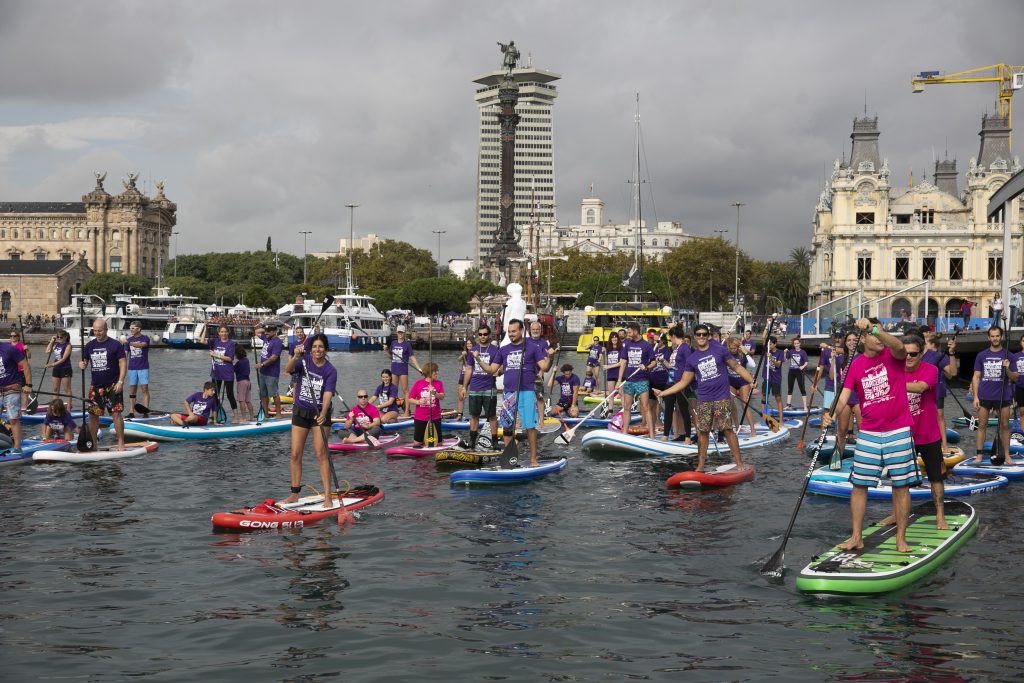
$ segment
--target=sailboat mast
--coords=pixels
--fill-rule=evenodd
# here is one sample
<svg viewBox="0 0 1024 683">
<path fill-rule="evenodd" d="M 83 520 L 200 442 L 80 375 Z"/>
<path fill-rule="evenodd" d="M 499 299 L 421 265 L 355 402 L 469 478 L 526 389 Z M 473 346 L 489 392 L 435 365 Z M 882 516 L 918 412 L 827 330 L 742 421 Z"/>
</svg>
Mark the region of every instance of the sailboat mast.
<svg viewBox="0 0 1024 683">
<path fill-rule="evenodd" d="M 633 181 L 634 185 L 635 213 L 637 220 L 637 234 L 634 253 L 634 263 L 637 269 L 638 277 L 640 283 L 638 291 L 643 291 L 643 282 L 642 265 L 643 261 L 642 214 L 642 206 L 640 184 L 640 123 L 639 92 L 636 97 L 635 132 L 635 143 L 636 163 Z"/>
</svg>

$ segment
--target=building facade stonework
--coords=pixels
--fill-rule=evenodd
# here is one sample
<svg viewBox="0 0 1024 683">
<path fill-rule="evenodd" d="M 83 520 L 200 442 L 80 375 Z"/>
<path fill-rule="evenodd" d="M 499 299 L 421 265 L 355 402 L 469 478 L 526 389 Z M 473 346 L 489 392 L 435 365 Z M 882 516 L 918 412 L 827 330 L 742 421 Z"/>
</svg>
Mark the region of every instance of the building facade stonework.
<svg viewBox="0 0 1024 683">
<path fill-rule="evenodd" d="M 102 185 L 107 174 L 96 173 L 96 187 L 82 198 L 82 202 L 0 202 L 0 258 L 9 260 L 70 261 L 83 259 L 94 272 L 121 272 L 157 278 L 162 265 L 168 261 L 170 241 L 176 224 L 177 205 L 165 197 L 162 182 L 156 182 L 157 194 L 151 198 L 144 195 L 136 186 L 138 174 L 131 174 L 123 181 L 124 191 L 117 195 L 109 195 Z"/>
<path fill-rule="evenodd" d="M 19 316 L 42 315 L 57 316 L 61 307 L 71 304 L 71 295 L 79 292 L 81 285 L 95 273 L 81 258 L 70 261 L 51 260 L 41 261 L 0 259 L 0 312 L 6 315 L 8 320 L 15 320 Z"/>
<path fill-rule="evenodd" d="M 904 188 L 892 187 L 888 162 L 880 157 L 877 118 L 854 118 L 850 161 L 835 160 L 830 181 L 821 193 L 813 218 L 812 259 L 809 293 L 809 309 L 862 289 L 864 301 L 893 294 L 922 281 L 929 280 L 928 302 L 921 287 L 887 301 L 878 312 L 881 317 L 898 317 L 904 309 L 917 319 L 930 318 L 940 315 L 958 316 L 961 302 L 966 299 L 979 304 L 975 316 L 986 317 L 991 300 L 998 295 L 1003 266 L 1008 268 L 1011 283 L 1022 279 L 1022 243 L 1021 202 L 1015 199 L 1011 214 L 1012 254 L 1003 254 L 1003 218 L 989 222 L 986 208 L 991 197 L 1020 167 L 1019 159 L 1009 157 L 1009 128 L 1004 120 L 989 116 L 983 117 L 979 156 L 970 160 L 963 191 L 959 191 L 955 159 L 936 161 L 933 179 Z"/>
</svg>

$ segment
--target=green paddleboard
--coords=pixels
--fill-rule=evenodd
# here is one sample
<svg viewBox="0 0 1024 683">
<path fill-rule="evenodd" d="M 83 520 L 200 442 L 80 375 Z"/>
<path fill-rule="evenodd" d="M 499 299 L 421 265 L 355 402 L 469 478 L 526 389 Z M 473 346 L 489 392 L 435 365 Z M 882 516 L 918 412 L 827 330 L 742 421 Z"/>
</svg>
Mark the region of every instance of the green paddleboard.
<svg viewBox="0 0 1024 683">
<path fill-rule="evenodd" d="M 978 519 L 973 506 L 961 501 L 948 500 L 943 503 L 948 530 L 935 529 L 935 506 L 930 500 L 911 509 L 906 541 L 914 549 L 911 553 L 897 552 L 895 540 L 896 524 L 882 526 L 875 524 L 865 529 L 863 534 L 864 548 L 853 551 L 844 551 L 836 546 L 816 557 L 801 571 L 796 580 L 797 589 L 805 593 L 840 595 L 867 595 L 885 593 L 905 587 L 919 580 L 943 564 L 977 531 Z"/>
</svg>

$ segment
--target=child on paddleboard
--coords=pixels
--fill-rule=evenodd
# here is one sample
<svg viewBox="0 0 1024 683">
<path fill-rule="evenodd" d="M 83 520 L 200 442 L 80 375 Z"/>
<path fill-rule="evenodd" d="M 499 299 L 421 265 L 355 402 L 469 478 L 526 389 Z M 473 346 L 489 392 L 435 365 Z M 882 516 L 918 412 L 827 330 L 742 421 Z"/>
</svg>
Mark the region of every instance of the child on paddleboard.
<svg viewBox="0 0 1024 683">
<path fill-rule="evenodd" d="M 552 415 L 558 416 L 564 413 L 572 417 L 579 417 L 579 411 L 576 404 L 580 385 L 579 377 L 573 371 L 573 365 L 566 363 L 559 368 L 562 374 L 556 377 L 555 381 L 559 386 L 559 396 L 557 404 L 551 408 Z"/>
<path fill-rule="evenodd" d="M 171 413 L 170 420 L 175 424 L 181 426 L 203 426 L 211 422 L 217 408 L 216 387 L 214 381 L 207 381 L 203 386 L 203 390 L 192 394 L 185 399 L 186 413 Z"/>
<path fill-rule="evenodd" d="M 444 397 L 444 387 L 442 382 L 437 379 L 438 365 L 432 361 L 423 365 L 422 372 L 424 377 L 416 382 L 410 390 L 408 400 L 414 408 L 414 437 L 415 447 L 423 447 L 426 434 L 428 423 L 434 423 L 437 437 L 437 445 L 443 440 L 441 428 L 441 413 L 440 402 Z"/>
<path fill-rule="evenodd" d="M 63 399 L 59 398 L 49 402 L 46 416 L 43 422 L 42 435 L 43 440 L 57 439 L 72 440 L 72 435 L 78 426 L 69 413 Z"/>
<path fill-rule="evenodd" d="M 241 422 L 250 421 L 255 419 L 254 409 L 251 399 L 250 363 L 245 349 L 240 346 L 236 346 L 235 353 L 234 373 L 235 377 L 235 391 L 237 400 L 241 413 Z"/>
</svg>

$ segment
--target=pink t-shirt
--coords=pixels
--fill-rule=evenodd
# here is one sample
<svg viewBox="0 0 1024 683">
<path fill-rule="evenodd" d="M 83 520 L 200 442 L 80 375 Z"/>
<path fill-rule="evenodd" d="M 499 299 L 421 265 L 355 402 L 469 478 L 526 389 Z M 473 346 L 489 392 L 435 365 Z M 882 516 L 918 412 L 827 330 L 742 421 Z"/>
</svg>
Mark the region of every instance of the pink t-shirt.
<svg viewBox="0 0 1024 683">
<path fill-rule="evenodd" d="M 906 382 L 925 382 L 928 386 L 925 392 L 919 394 L 907 392 L 910 414 L 913 422 L 912 427 L 912 433 L 915 443 L 919 445 L 934 443 L 941 440 L 942 436 L 938 423 L 936 400 L 936 388 L 938 384 L 939 367 L 922 361 L 914 371 L 905 373 Z"/>
<path fill-rule="evenodd" d="M 414 419 L 425 421 L 433 419 L 438 420 L 441 418 L 441 407 L 435 395 L 433 404 L 426 404 L 416 405 L 414 411 Z M 426 379 L 420 379 L 414 384 L 410 390 L 410 396 L 415 399 L 421 401 L 431 401 L 430 388 Z M 443 383 L 436 379 L 431 381 L 435 392 L 438 394 L 444 393 Z"/>
<path fill-rule="evenodd" d="M 859 397 L 862 413 L 861 429 L 877 432 L 889 431 L 912 426 L 905 386 L 905 361 L 893 359 L 891 349 L 885 348 L 880 355 L 869 357 L 863 354 L 855 358 L 843 383 L 843 388 L 850 388 Z"/>
</svg>

